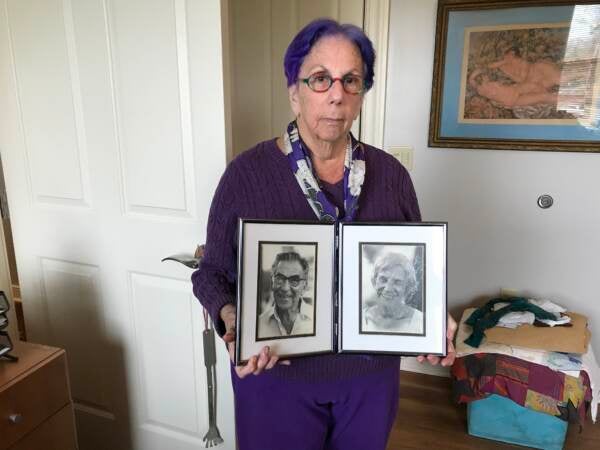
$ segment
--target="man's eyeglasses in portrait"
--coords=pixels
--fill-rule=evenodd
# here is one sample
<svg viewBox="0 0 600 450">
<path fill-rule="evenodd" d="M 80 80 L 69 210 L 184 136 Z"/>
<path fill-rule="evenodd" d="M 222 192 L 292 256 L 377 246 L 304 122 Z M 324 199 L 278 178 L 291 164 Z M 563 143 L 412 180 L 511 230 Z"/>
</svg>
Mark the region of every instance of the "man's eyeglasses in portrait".
<svg viewBox="0 0 600 450">
<path fill-rule="evenodd" d="M 306 279 L 296 275 L 287 277 L 282 274 L 278 273 L 273 276 L 274 286 L 283 286 L 285 283 L 287 281 L 291 287 L 295 288 L 299 286 L 301 282 Z"/>
</svg>

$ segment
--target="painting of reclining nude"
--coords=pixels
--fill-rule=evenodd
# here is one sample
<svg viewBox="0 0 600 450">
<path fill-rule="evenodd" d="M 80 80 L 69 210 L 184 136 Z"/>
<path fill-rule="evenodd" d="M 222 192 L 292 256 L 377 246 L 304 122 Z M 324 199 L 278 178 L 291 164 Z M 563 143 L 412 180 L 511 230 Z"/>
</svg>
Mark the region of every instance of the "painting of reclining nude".
<svg viewBox="0 0 600 450">
<path fill-rule="evenodd" d="M 583 99 L 577 92 L 570 92 L 563 87 L 590 78 L 589 70 L 593 70 L 595 64 L 575 68 L 569 67 L 564 60 L 570 29 L 568 22 L 559 24 L 511 25 L 466 28 L 462 70 L 459 121 L 465 123 L 507 123 L 568 124 L 576 121 L 576 117 L 572 115 L 570 105 L 579 105 Z"/>
</svg>

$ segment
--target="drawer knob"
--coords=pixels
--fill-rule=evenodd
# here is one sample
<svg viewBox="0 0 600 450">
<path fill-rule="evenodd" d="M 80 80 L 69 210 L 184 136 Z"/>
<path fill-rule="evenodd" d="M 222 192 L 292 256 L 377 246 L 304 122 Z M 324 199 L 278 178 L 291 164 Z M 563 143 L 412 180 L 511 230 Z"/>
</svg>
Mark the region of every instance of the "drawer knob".
<svg viewBox="0 0 600 450">
<path fill-rule="evenodd" d="M 13 424 L 18 424 L 22 422 L 23 418 L 24 417 L 20 414 L 10 414 L 8 418 L 9 422 Z"/>
</svg>

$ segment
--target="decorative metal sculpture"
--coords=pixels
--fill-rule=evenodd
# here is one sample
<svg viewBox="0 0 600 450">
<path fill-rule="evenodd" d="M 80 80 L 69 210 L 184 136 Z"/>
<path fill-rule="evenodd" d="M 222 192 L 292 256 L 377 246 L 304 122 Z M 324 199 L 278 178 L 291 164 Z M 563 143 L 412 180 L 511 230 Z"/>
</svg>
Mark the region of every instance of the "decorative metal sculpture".
<svg viewBox="0 0 600 450">
<path fill-rule="evenodd" d="M 221 436 L 216 422 L 217 412 L 217 387 L 216 358 L 215 337 L 214 330 L 211 325 L 206 310 L 203 310 L 205 327 L 203 334 L 204 361 L 207 373 L 207 387 L 209 428 L 203 439 L 207 448 L 219 445 L 224 442 Z M 176 261 L 192 269 L 197 269 L 204 252 L 204 246 L 198 246 L 194 255 L 181 253 L 164 258 L 162 261 Z"/>
</svg>

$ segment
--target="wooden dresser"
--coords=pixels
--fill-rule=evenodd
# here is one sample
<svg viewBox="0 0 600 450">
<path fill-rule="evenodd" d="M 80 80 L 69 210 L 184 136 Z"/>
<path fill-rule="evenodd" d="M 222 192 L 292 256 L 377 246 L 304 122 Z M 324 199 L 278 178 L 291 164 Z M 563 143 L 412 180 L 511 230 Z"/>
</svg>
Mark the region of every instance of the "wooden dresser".
<svg viewBox="0 0 600 450">
<path fill-rule="evenodd" d="M 77 450 L 77 445 L 73 410 L 67 373 L 66 354 L 64 350 L 52 347 L 22 342 L 16 342 L 13 354 L 19 357 L 19 362 L 9 362 L 0 358 L 0 450 Z"/>
</svg>

